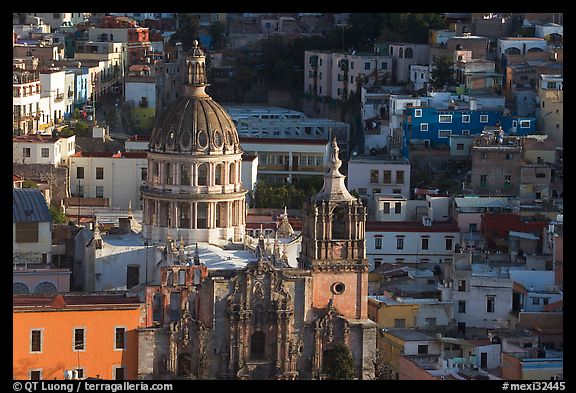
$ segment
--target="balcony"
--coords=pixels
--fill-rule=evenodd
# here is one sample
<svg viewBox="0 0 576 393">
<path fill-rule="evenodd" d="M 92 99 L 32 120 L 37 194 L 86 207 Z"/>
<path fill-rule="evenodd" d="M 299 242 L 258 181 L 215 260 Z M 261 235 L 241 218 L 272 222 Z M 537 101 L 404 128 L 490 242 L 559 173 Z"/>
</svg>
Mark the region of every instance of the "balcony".
<svg viewBox="0 0 576 393">
<path fill-rule="evenodd" d="M 54 100 L 55 102 L 59 102 L 63 100 L 64 98 L 64 93 L 61 93 L 56 95 Z"/>
</svg>

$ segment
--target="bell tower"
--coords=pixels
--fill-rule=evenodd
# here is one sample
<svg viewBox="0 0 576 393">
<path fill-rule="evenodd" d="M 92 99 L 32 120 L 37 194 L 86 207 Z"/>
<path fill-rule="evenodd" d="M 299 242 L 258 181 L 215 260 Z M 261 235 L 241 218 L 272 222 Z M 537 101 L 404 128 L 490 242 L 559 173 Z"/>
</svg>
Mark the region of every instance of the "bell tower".
<svg viewBox="0 0 576 393">
<path fill-rule="evenodd" d="M 313 287 L 312 308 L 325 309 L 329 304 L 340 312 L 347 319 L 367 319 L 368 275 L 368 267 L 365 246 L 365 235 L 366 209 L 359 200 L 350 194 L 344 184 L 345 176 L 340 173 L 339 169 L 342 163 L 338 156 L 339 149 L 335 137 L 331 143 L 323 187 L 316 197 L 312 199 L 306 208 L 307 214 L 303 224 L 302 249 L 300 259 L 301 266 L 306 269 L 310 269 L 313 279 Z"/>
</svg>

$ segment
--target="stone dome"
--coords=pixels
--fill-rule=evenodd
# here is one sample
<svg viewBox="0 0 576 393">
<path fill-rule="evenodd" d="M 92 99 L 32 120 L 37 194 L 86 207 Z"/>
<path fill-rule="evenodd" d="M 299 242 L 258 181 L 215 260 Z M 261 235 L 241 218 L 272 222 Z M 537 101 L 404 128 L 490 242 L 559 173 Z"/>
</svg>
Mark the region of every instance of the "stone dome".
<svg viewBox="0 0 576 393">
<path fill-rule="evenodd" d="M 233 121 L 225 110 L 208 96 L 207 98 L 191 97 L 182 97 L 174 102 L 160 115 L 152 132 L 149 148 L 152 152 L 184 154 L 190 153 L 209 154 L 232 154 L 241 153 L 239 138 Z"/>
<path fill-rule="evenodd" d="M 205 54 L 198 45 L 198 41 L 194 41 L 191 49 L 185 56 L 186 82 L 183 86 L 183 93 L 181 97 L 167 107 L 158 117 L 151 135 L 149 146 L 150 152 L 180 154 L 237 154 L 242 152 L 236 128 L 228 113 L 204 91 L 207 86 L 205 63 Z"/>
</svg>

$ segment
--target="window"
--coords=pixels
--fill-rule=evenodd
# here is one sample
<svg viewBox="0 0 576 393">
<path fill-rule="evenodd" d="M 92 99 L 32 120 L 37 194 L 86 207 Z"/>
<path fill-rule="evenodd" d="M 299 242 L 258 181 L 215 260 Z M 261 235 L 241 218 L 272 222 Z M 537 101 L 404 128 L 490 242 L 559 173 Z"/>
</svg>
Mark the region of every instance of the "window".
<svg viewBox="0 0 576 393">
<path fill-rule="evenodd" d="M 495 311 L 495 296 L 488 295 L 487 297 L 486 295 L 486 312 L 490 313 L 494 313 Z"/>
<path fill-rule="evenodd" d="M 103 179 L 104 173 L 104 168 L 100 167 L 96 167 L 96 179 Z"/>
<path fill-rule="evenodd" d="M 381 266 L 382 262 L 382 260 L 380 259 L 375 259 L 374 261 L 375 265 L 375 269 Z"/>
<path fill-rule="evenodd" d="M 252 360 L 260 360 L 265 358 L 265 334 L 261 331 L 257 331 L 253 333 L 250 339 L 250 352 Z"/>
<path fill-rule="evenodd" d="M 77 167 L 77 171 L 76 175 L 77 179 L 84 179 L 84 167 Z"/>
<path fill-rule="evenodd" d="M 374 188 L 372 192 L 373 192 L 373 197 L 375 197 L 375 194 L 380 194 L 382 192 L 380 188 Z"/>
<path fill-rule="evenodd" d="M 427 238 L 421 238 L 421 249 L 424 250 L 428 250 L 429 246 L 429 239 Z"/>
<path fill-rule="evenodd" d="M 395 214 L 401 214 L 402 207 L 401 202 L 395 202 Z"/>
<path fill-rule="evenodd" d="M 369 70 L 371 69 L 371 65 L 370 62 L 365 62 L 364 68 L 365 70 Z"/>
<path fill-rule="evenodd" d="M 99 198 L 103 198 L 104 191 L 104 187 L 102 186 L 96 186 L 95 189 L 96 193 L 96 197 Z"/>
<path fill-rule="evenodd" d="M 456 150 L 460 151 L 464 150 L 464 144 L 460 143 L 458 143 L 456 147 Z"/>
<path fill-rule="evenodd" d="M 394 328 L 405 328 L 405 319 L 394 319 Z"/>
<path fill-rule="evenodd" d="M 371 170 L 370 173 L 370 182 L 373 183 L 378 183 L 378 170 Z"/>
<path fill-rule="evenodd" d="M 543 298 L 543 304 L 545 305 L 549 304 L 549 298 Z"/>
<path fill-rule="evenodd" d="M 147 168 L 141 168 L 141 179 L 142 181 L 146 181 L 147 179 Z"/>
<path fill-rule="evenodd" d="M 540 301 L 540 299 L 536 297 L 532 298 L 532 304 L 535 305 L 539 305 L 540 303 L 539 299 Z"/>
<path fill-rule="evenodd" d="M 354 62 L 351 62 L 351 67 L 349 68 L 354 69 Z"/>
<path fill-rule="evenodd" d="M 480 178 L 480 187 L 487 187 L 487 175 L 481 175 Z"/>
<path fill-rule="evenodd" d="M 506 153 L 505 158 L 507 160 L 512 160 L 513 155 L 510 153 Z"/>
<path fill-rule="evenodd" d="M 447 238 L 445 239 L 445 243 L 446 249 L 447 251 L 452 250 L 453 243 L 453 239 L 451 238 Z"/>
<path fill-rule="evenodd" d="M 436 325 L 436 318 L 425 318 L 425 326 L 428 327 L 435 327 Z"/>
<path fill-rule="evenodd" d="M 391 184 L 392 181 L 391 172 L 390 170 L 384 170 L 383 173 L 383 183 L 386 184 Z"/>
<path fill-rule="evenodd" d="M 84 351 L 85 349 L 85 329 L 83 328 L 75 328 L 74 331 L 74 336 L 73 351 Z"/>
<path fill-rule="evenodd" d="M 358 188 L 358 193 L 361 195 L 366 195 L 367 193 L 367 189 L 365 188 Z"/>
<path fill-rule="evenodd" d="M 382 62 L 381 64 L 381 68 L 382 70 L 386 70 L 388 69 L 388 65 L 387 62 Z"/>
<path fill-rule="evenodd" d="M 350 83 L 353 83 L 354 81 L 354 77 L 352 74 L 350 77 Z"/>
<path fill-rule="evenodd" d="M 390 202 L 384 202 L 383 207 L 383 214 L 390 214 Z"/>
<path fill-rule="evenodd" d="M 462 123 L 470 123 L 470 115 L 462 115 Z"/>
<path fill-rule="evenodd" d="M 458 301 L 458 313 L 466 313 L 466 302 L 464 301 Z"/>
<path fill-rule="evenodd" d="M 33 329 L 32 331 L 31 329 L 30 342 L 30 352 L 35 353 L 41 353 L 42 351 L 42 330 L 40 329 Z"/>
<path fill-rule="evenodd" d="M 397 250 L 403 250 L 404 248 L 404 238 L 402 237 L 397 237 Z"/>
<path fill-rule="evenodd" d="M 439 115 L 439 123 L 452 123 L 452 115 Z"/>
<path fill-rule="evenodd" d="M 76 368 L 78 379 L 79 378 L 81 379 L 84 378 L 84 369 L 82 368 Z"/>
<path fill-rule="evenodd" d="M 38 243 L 38 222 L 19 222 L 15 224 L 15 225 L 16 234 L 15 232 L 16 239 L 16 243 Z"/>
<path fill-rule="evenodd" d="M 487 123 L 488 121 L 488 115 L 480 115 L 480 122 L 483 123 Z"/>
<path fill-rule="evenodd" d="M 42 148 L 41 151 L 41 157 L 44 158 L 49 158 L 49 148 Z"/>
<path fill-rule="evenodd" d="M 135 286 L 139 284 L 139 272 L 140 266 L 138 265 L 128 265 L 127 268 L 126 283 L 127 289 L 130 289 Z"/>
<path fill-rule="evenodd" d="M 429 130 L 428 125 L 428 123 L 421 123 L 420 126 L 420 131 L 425 132 Z"/>
<path fill-rule="evenodd" d="M 415 109 L 414 116 L 417 117 L 422 117 L 422 109 Z"/>
<path fill-rule="evenodd" d="M 29 157 L 27 158 L 31 157 L 31 149 L 29 148 L 23 148 L 23 157 Z"/>
<path fill-rule="evenodd" d="M 114 368 L 114 380 L 124 380 L 125 378 L 125 368 L 122 366 L 117 366 L 115 367 Z"/>
<path fill-rule="evenodd" d="M 375 249 L 376 249 L 380 250 L 382 247 L 382 238 L 375 238 Z"/>
<path fill-rule="evenodd" d="M 530 128 L 530 120 L 521 120 L 520 123 L 520 128 Z"/>
<path fill-rule="evenodd" d="M 120 350 L 125 349 L 125 330 L 127 330 L 123 327 L 116 327 L 115 330 L 115 347 L 113 347 L 117 350 Z"/>
<path fill-rule="evenodd" d="M 458 292 L 461 292 L 466 291 L 466 280 L 458 280 Z"/>
<path fill-rule="evenodd" d="M 470 135 L 470 130 L 462 130 L 462 135 Z"/>
<path fill-rule="evenodd" d="M 418 353 L 419 355 L 423 355 L 428 354 L 428 345 L 418 345 Z"/>
<path fill-rule="evenodd" d="M 446 138 L 450 137 L 451 133 L 451 130 L 439 130 L 438 133 L 438 137 L 441 138 Z"/>
<path fill-rule="evenodd" d="M 397 171 L 396 174 L 396 183 L 399 184 L 404 184 L 404 171 Z"/>
<path fill-rule="evenodd" d="M 30 380 L 41 380 L 41 370 L 31 370 L 30 373 Z"/>
<path fill-rule="evenodd" d="M 400 189 L 393 189 L 393 194 L 401 194 L 402 192 L 402 190 Z"/>
</svg>

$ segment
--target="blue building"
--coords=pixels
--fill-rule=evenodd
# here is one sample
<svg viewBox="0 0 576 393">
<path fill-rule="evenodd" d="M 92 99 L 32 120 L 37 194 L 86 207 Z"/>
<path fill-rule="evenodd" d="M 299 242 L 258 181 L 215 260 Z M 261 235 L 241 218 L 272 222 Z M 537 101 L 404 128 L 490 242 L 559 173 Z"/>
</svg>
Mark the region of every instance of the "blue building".
<svg viewBox="0 0 576 393">
<path fill-rule="evenodd" d="M 418 141 L 432 147 L 444 144 L 449 145 L 450 135 L 480 135 L 485 126 L 500 126 L 506 135 L 526 135 L 533 134 L 536 128 L 536 117 L 522 117 L 506 115 L 503 109 L 484 109 L 472 110 L 468 108 L 464 109 L 440 109 L 430 106 L 415 106 L 404 109 L 404 120 L 402 124 L 403 136 L 403 155 L 408 158 L 408 143 Z"/>
<path fill-rule="evenodd" d="M 75 87 L 74 108 L 82 109 L 88 100 L 88 89 L 89 71 L 87 67 L 81 67 L 73 70 L 75 75 Z"/>
</svg>

